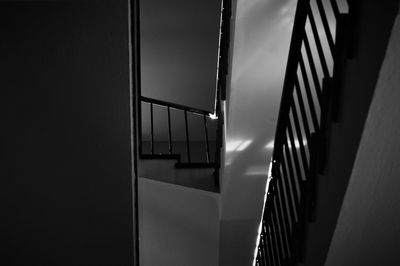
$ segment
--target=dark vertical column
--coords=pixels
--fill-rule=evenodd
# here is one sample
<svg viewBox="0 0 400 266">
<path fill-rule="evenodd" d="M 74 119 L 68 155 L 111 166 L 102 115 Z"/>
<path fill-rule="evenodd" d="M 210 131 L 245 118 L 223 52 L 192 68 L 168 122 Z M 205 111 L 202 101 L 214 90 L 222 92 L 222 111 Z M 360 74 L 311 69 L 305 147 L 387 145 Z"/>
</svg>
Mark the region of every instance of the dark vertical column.
<svg viewBox="0 0 400 266">
<path fill-rule="evenodd" d="M 189 134 L 188 123 L 187 112 L 185 109 L 184 113 L 185 117 L 185 124 L 186 140 L 187 152 L 188 162 L 191 163 L 190 148 Z"/>
<path fill-rule="evenodd" d="M 154 122 L 153 107 L 153 103 L 150 103 L 150 107 L 151 123 L 151 153 L 153 156 L 154 152 Z"/>
<path fill-rule="evenodd" d="M 171 125 L 171 121 L 170 108 L 168 105 L 167 109 L 168 115 L 168 129 L 169 145 L 169 154 L 172 154 L 173 153 L 172 140 Z"/>
<path fill-rule="evenodd" d="M 206 160 L 208 164 L 210 161 L 209 143 L 208 132 L 207 122 L 207 118 L 206 115 L 203 115 L 204 126 L 205 134 L 206 153 Z"/>
</svg>

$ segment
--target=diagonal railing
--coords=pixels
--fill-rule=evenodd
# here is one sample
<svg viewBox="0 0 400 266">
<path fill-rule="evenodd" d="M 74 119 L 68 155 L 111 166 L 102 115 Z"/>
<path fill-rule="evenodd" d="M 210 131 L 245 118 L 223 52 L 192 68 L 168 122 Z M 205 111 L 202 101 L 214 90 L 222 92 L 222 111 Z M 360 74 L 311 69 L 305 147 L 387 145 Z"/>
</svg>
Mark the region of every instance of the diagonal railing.
<svg viewBox="0 0 400 266">
<path fill-rule="evenodd" d="M 340 90 L 340 84 L 343 61 L 346 57 L 345 50 L 345 42 L 348 35 L 348 16 L 353 9 L 352 2 L 347 0 L 348 14 L 342 13 L 336 0 L 299 0 L 297 5 L 284 83 L 271 163 L 271 173 L 266 201 L 261 224 L 261 230 L 255 262 L 257 266 L 293 265 L 303 260 L 304 242 L 306 235 L 306 223 L 313 220 L 313 209 L 315 205 L 315 185 L 317 173 L 323 172 L 325 140 L 328 133 L 329 119 L 335 119 L 338 115 L 337 108 Z"/>
</svg>

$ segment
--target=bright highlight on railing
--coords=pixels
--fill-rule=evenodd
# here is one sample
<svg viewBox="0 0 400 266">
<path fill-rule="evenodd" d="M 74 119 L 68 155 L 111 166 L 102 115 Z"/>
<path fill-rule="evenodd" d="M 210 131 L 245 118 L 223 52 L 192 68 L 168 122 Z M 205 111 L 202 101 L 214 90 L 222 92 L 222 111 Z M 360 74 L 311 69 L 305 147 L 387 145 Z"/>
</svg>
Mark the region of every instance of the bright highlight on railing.
<svg viewBox="0 0 400 266">
<path fill-rule="evenodd" d="M 261 217 L 261 220 L 258 229 L 257 235 L 256 246 L 254 251 L 253 266 L 256 266 L 257 262 L 257 259 L 259 252 L 260 249 L 259 244 L 261 240 L 261 236 L 263 223 L 263 217 Z M 273 161 L 271 161 L 269 165 L 268 172 L 268 178 L 266 184 L 264 198 L 263 205 L 263 209 L 262 213 L 264 213 L 265 209 L 265 204 L 267 200 L 269 188 L 269 184 L 272 178 L 272 173 Z"/>
<path fill-rule="evenodd" d="M 219 119 L 217 118 L 219 117 L 215 114 L 212 114 L 210 113 L 208 117 L 213 120 Z"/>
</svg>

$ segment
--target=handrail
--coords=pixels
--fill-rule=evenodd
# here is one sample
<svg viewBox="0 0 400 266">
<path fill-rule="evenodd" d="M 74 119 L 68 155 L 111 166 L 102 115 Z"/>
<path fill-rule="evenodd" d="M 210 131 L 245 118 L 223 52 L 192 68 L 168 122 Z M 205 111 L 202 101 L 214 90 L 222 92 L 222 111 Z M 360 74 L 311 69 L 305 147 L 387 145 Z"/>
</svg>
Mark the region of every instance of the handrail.
<svg viewBox="0 0 400 266">
<path fill-rule="evenodd" d="M 314 12 L 309 0 L 299 0 L 297 4 L 285 75 L 271 163 L 271 173 L 267 198 L 262 218 L 260 238 L 255 262 L 257 266 L 274 265 L 293 265 L 302 260 L 305 222 L 312 218 L 312 208 L 315 204 L 314 193 L 315 180 L 318 169 L 317 155 L 319 151 L 321 140 L 327 131 L 326 126 L 329 112 L 332 112 L 332 89 L 338 90 L 337 80 L 341 72 L 337 70 L 343 55 L 343 44 L 346 37 L 345 28 L 346 15 L 340 13 L 336 0 L 326 0 L 326 6 L 319 0 L 314 0 L 318 12 Z M 326 10 L 328 4 L 336 20 L 336 34 L 334 42 L 332 32 L 330 28 Z M 332 57 L 333 75 L 329 72 L 329 53 Z M 321 24 L 317 25 L 315 17 L 319 16 Z M 323 46 L 322 41 L 324 37 L 327 45 Z M 310 30 L 306 30 L 308 25 Z"/>
<path fill-rule="evenodd" d="M 208 116 L 212 115 L 212 113 L 208 111 L 197 108 L 195 108 L 179 104 L 168 102 L 156 99 L 143 96 L 141 96 L 141 101 L 162 106 L 164 107 L 168 107 L 189 112 Z"/>
</svg>

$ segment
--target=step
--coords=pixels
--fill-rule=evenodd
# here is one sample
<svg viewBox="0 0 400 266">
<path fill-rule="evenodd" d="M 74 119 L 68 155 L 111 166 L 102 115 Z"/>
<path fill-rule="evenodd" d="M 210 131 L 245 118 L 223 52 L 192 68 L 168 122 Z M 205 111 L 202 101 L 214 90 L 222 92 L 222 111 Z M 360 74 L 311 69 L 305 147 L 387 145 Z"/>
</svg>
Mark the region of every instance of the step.
<svg viewBox="0 0 400 266">
<path fill-rule="evenodd" d="M 176 163 L 175 161 L 163 159 L 143 159 L 139 161 L 139 177 L 146 178 L 163 182 L 207 191 L 214 192 L 219 192 L 218 186 L 215 185 L 214 168 L 212 167 L 205 167 L 200 162 L 200 167 L 195 167 L 190 164 L 189 165 Z M 195 164 L 193 165 L 199 166 Z"/>
</svg>

